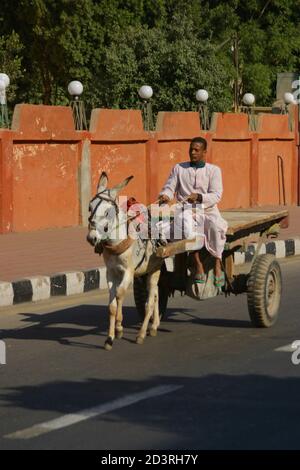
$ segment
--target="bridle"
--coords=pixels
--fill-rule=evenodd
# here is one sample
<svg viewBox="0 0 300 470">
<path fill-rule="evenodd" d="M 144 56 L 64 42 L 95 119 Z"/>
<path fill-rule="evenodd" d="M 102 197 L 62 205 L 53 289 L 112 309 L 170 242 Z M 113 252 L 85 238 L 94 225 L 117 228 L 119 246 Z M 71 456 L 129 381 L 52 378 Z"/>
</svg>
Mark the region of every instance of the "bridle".
<svg viewBox="0 0 300 470">
<path fill-rule="evenodd" d="M 101 254 L 104 247 L 112 254 L 118 255 L 124 252 L 133 244 L 135 240 L 128 235 L 126 239 L 117 244 L 112 244 L 107 240 L 101 240 L 95 247 L 95 252 Z M 98 208 L 102 201 L 106 201 L 111 203 L 114 207 L 116 212 L 116 216 L 118 217 L 120 210 L 118 205 L 114 199 L 110 195 L 110 190 L 105 190 L 96 194 L 90 202 L 91 203 L 97 199 L 99 200 L 95 207 L 91 212 L 91 214 L 88 220 L 91 225 L 94 225 L 93 220 L 95 214 Z M 126 218 L 123 222 L 119 223 L 114 227 L 111 230 L 119 228 L 123 224 L 127 223 L 127 229 L 129 223 L 139 216 L 139 212 L 133 216 Z M 151 203 L 146 208 L 147 210 L 151 207 Z M 153 203 L 154 204 L 158 202 L 158 200 Z"/>
<path fill-rule="evenodd" d="M 98 197 L 99 201 L 91 213 L 90 217 L 88 219 L 89 223 L 93 224 L 92 223 L 93 219 L 96 212 L 102 201 L 104 201 L 112 203 L 116 211 L 116 214 L 118 217 L 119 213 L 119 207 L 115 200 L 110 195 L 110 190 L 107 191 L 107 194 L 104 194 L 106 190 L 105 190 L 98 193 L 94 196 L 90 202 L 91 203 L 97 199 Z"/>
<path fill-rule="evenodd" d="M 117 244 L 112 244 L 107 240 L 101 240 L 95 247 L 95 252 L 101 254 L 104 247 L 112 254 L 119 255 L 123 253 L 133 244 L 135 240 L 128 235 L 127 234 L 127 238 L 121 241 Z M 91 203 L 97 199 L 99 200 L 95 207 L 92 211 L 90 216 L 88 219 L 89 223 L 93 226 L 94 225 L 93 220 L 95 214 L 102 201 L 104 201 L 112 203 L 115 209 L 117 218 L 119 216 L 120 210 L 118 205 L 114 199 L 110 195 L 110 190 L 104 190 L 104 191 L 97 193 L 93 199 L 89 202 Z M 119 227 L 122 224 L 118 224 L 115 228 Z M 125 224 L 127 221 L 131 219 L 126 219 Z"/>
</svg>

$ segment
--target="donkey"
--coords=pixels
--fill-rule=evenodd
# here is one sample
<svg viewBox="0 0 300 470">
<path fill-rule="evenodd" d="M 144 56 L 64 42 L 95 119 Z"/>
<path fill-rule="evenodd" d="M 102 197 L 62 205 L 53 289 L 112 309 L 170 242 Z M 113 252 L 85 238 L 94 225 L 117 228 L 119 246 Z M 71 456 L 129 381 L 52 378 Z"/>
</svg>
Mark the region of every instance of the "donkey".
<svg viewBox="0 0 300 470">
<path fill-rule="evenodd" d="M 107 189 L 108 179 L 106 173 L 102 172 L 98 184 L 97 193 L 90 203 L 89 210 L 91 214 L 89 218 L 89 228 L 87 240 L 95 248 L 95 252 L 102 253 L 107 270 L 107 280 L 109 291 L 109 312 L 110 316 L 108 336 L 105 342 L 105 349 L 111 351 L 115 337 L 122 338 L 123 334 L 122 318 L 123 320 L 122 306 L 127 291 L 135 276 L 147 275 L 147 284 L 148 296 L 145 309 L 145 317 L 136 339 L 136 344 L 143 344 L 150 319 L 153 315 L 153 321 L 149 332 L 151 336 L 156 336 L 158 327 L 160 323 L 158 291 L 158 285 L 163 259 L 156 256 L 155 249 L 151 240 L 147 240 L 145 243 L 136 237 L 132 238 L 127 234 L 127 213 L 117 203 L 118 192 L 125 188 L 133 176 L 128 177 L 124 181 L 110 189 Z M 119 227 L 119 233 L 117 237 L 112 232 L 112 227 Z"/>
</svg>

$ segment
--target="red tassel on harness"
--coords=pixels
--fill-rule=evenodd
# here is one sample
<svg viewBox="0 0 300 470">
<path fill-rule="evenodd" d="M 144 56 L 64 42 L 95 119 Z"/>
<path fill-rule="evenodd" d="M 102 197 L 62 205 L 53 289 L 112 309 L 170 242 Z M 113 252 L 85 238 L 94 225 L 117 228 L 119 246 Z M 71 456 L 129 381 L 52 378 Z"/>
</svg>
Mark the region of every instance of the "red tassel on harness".
<svg viewBox="0 0 300 470">
<path fill-rule="evenodd" d="M 127 201 L 127 212 L 129 217 L 133 217 L 136 215 L 135 219 L 133 220 L 137 223 L 144 223 L 146 222 L 145 213 L 145 209 L 134 197 L 130 197 Z M 132 206 L 136 206 L 133 210 L 129 210 Z"/>
</svg>

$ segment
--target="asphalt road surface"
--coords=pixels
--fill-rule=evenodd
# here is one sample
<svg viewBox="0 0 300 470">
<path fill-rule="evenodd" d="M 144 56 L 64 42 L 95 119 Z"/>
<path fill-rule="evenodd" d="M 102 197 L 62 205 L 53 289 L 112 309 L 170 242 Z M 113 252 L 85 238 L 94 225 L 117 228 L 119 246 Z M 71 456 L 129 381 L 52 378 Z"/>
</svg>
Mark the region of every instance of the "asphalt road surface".
<svg viewBox="0 0 300 470">
<path fill-rule="evenodd" d="M 47 302 L 11 307 L 0 311 L 0 337 L 6 345 L 6 365 L 0 365 L 0 449 L 164 449 L 298 449 L 300 445 L 300 365 L 293 365 L 291 344 L 300 338 L 300 259 L 296 258 L 281 262 L 283 274 L 283 294 L 280 317 L 277 324 L 269 329 L 255 329 L 250 325 L 245 295 L 226 298 L 222 296 L 201 303 L 179 295 L 170 300 L 167 320 L 162 323 L 157 338 L 148 337 L 142 346 L 135 344 L 139 320 L 130 294 L 127 299 L 124 311 L 124 339 L 115 341 L 113 350 L 108 352 L 103 349 L 108 322 L 106 305 L 107 295 L 94 292 L 80 296 L 60 298 Z"/>
</svg>

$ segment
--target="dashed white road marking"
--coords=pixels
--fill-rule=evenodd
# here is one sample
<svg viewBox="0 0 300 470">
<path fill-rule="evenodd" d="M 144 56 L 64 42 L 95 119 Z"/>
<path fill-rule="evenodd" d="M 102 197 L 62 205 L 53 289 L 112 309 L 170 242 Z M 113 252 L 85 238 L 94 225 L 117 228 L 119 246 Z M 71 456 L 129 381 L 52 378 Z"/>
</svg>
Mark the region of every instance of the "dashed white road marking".
<svg viewBox="0 0 300 470">
<path fill-rule="evenodd" d="M 275 349 L 274 351 L 279 352 L 294 352 L 296 348 L 291 346 L 293 346 L 293 343 L 291 343 L 286 345 L 285 345 L 281 347 Z"/>
<path fill-rule="evenodd" d="M 115 410 L 120 409 L 141 401 L 170 393 L 182 388 L 184 386 L 176 385 L 165 385 L 161 386 L 157 386 L 145 391 L 129 395 L 123 397 L 101 405 L 87 409 L 79 411 L 73 414 L 67 414 L 55 419 L 42 423 L 33 426 L 4 436 L 5 438 L 12 439 L 30 439 L 52 431 L 58 430 L 78 423 L 104 414 Z"/>
</svg>

